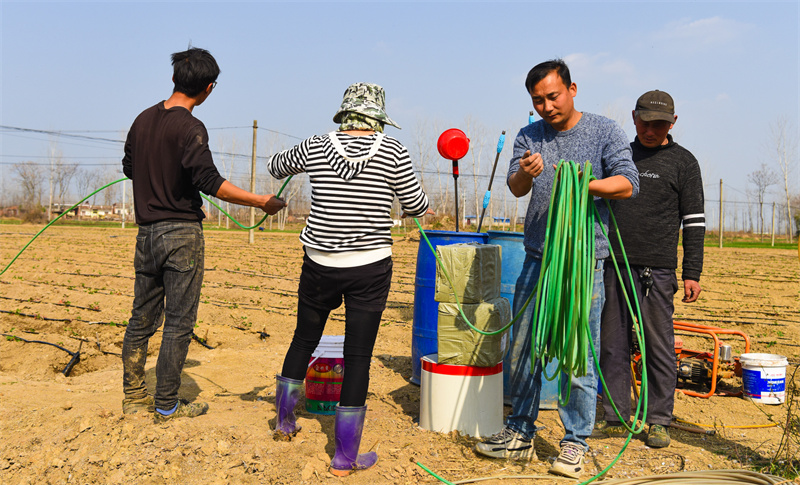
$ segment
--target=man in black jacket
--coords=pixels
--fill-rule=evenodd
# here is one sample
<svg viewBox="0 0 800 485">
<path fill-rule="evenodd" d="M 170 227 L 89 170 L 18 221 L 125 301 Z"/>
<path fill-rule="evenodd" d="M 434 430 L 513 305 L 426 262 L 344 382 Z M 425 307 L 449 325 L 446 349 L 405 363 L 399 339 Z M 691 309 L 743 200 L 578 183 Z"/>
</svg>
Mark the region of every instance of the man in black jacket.
<svg viewBox="0 0 800 485">
<path fill-rule="evenodd" d="M 192 115 L 193 108 L 203 103 L 214 89 L 220 70 L 213 56 L 205 49 L 192 48 L 172 55 L 174 89 L 170 98 L 143 111 L 131 126 L 124 149 L 123 172 L 133 183 L 136 222 L 139 226 L 134 260 L 135 276 L 133 310 L 123 339 L 123 413 L 128 414 L 153 410 L 156 422 L 183 416 L 194 417 L 205 413 L 209 404 L 199 402 L 187 403 L 178 399 L 182 371 L 196 320 L 204 269 L 203 211 L 200 191 L 232 203 L 260 208 L 269 214 L 277 213 L 286 203 L 272 195 L 256 195 L 237 187 L 221 177 L 214 164 L 208 144 L 208 134 L 203 123 Z M 144 370 L 149 340 L 161 324 L 163 318 L 164 326 L 157 364 L 155 399 L 147 391 Z"/>
<path fill-rule="evenodd" d="M 633 115 L 637 136 L 631 144 L 634 162 L 639 172 L 640 190 L 638 199 L 614 201 L 613 209 L 633 276 L 634 284 L 642 314 L 649 388 L 646 422 L 650 425 L 646 441 L 648 446 L 660 448 L 671 444 L 667 428 L 671 422 L 677 373 L 673 332 L 674 295 L 678 292 L 677 272 L 677 247 L 681 225 L 683 229 L 683 249 L 682 276 L 684 291 L 683 303 L 695 302 L 701 291 L 699 280 L 702 270 L 705 227 L 703 186 L 699 164 L 690 152 L 673 141 L 669 131 L 677 120 L 672 97 L 665 92 L 656 90 L 645 93 L 638 100 Z M 631 330 L 633 320 L 628 310 L 617 275 L 608 259 L 605 272 L 606 300 L 602 316 L 600 364 L 608 391 L 624 421 L 630 418 L 631 399 L 630 348 L 633 343 Z M 603 401 L 606 423 L 601 431 L 610 436 L 623 436 L 626 431 L 608 400 Z M 622 253 L 617 238 L 612 235 L 611 241 L 615 256 L 621 263 Z M 630 283 L 622 269 L 626 291 L 631 295 Z"/>
</svg>

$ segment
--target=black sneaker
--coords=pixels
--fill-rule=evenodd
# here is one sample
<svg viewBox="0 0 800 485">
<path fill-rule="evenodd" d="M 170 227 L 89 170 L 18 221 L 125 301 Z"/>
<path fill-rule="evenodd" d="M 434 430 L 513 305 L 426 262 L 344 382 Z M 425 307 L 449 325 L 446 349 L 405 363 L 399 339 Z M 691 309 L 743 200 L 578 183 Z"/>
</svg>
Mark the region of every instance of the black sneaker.
<svg viewBox="0 0 800 485">
<path fill-rule="evenodd" d="M 549 471 L 551 473 L 564 476 L 575 479 L 579 478 L 583 472 L 584 464 L 584 457 L 585 451 L 583 447 L 577 444 L 571 443 L 566 443 L 562 447 L 559 455 L 551 467 Z"/>
<path fill-rule="evenodd" d="M 193 418 L 205 414 L 209 407 L 208 403 L 200 402 L 191 402 L 191 403 L 179 400 L 175 411 L 169 415 L 164 415 L 156 410 L 154 412 L 154 423 L 163 423 L 176 418 L 183 417 L 188 417 Z"/>
<path fill-rule="evenodd" d="M 536 453 L 533 444 L 533 439 L 527 438 L 524 434 L 519 433 L 508 427 L 504 427 L 500 432 L 481 442 L 476 445 L 476 452 L 487 457 L 512 459 L 517 460 L 532 460 L 536 459 Z"/>
<path fill-rule="evenodd" d="M 646 445 L 655 448 L 661 448 L 668 447 L 671 442 L 670 436 L 666 427 L 656 424 L 651 424 L 648 433 L 646 440 Z"/>
<path fill-rule="evenodd" d="M 601 421 L 602 422 L 597 422 L 593 431 L 592 437 L 606 438 L 610 437 L 614 438 L 623 437 L 627 437 L 629 431 L 622 423 Z"/>
<path fill-rule="evenodd" d="M 122 402 L 122 406 L 123 414 L 150 413 L 154 412 L 154 398 L 151 394 L 141 398 L 125 398 Z"/>
</svg>

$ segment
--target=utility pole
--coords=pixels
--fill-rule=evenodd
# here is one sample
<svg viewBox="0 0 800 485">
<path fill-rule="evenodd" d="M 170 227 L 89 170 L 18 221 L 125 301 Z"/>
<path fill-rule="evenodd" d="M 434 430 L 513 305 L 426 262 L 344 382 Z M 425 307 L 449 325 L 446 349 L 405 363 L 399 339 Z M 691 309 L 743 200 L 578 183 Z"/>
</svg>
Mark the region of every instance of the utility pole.
<svg viewBox="0 0 800 485">
<path fill-rule="evenodd" d="M 256 176 L 256 162 L 257 120 L 254 120 L 253 125 L 252 151 L 251 162 L 251 169 L 250 192 L 255 194 Z M 255 225 L 255 208 L 250 206 L 250 221 L 249 226 Z M 249 229 L 249 244 L 254 244 L 254 229 Z"/>
<path fill-rule="evenodd" d="M 48 222 L 52 220 L 52 215 L 51 211 L 53 202 L 53 187 L 54 165 L 54 161 L 55 151 L 53 147 L 51 147 L 50 165 L 49 186 L 49 201 L 47 213 L 48 218 Z"/>
<path fill-rule="evenodd" d="M 772 205 L 772 220 L 771 241 L 771 246 L 774 247 L 775 239 L 775 202 L 773 202 Z"/>
<path fill-rule="evenodd" d="M 122 226 L 121 224 L 122 229 L 125 229 L 126 213 L 125 215 L 126 209 L 126 189 L 127 181 L 123 181 L 122 184 L 123 189 L 122 202 Z"/>
<path fill-rule="evenodd" d="M 719 248 L 723 248 L 723 224 L 724 220 L 723 207 L 723 181 L 724 180 L 720 179 L 720 187 L 719 192 L 720 196 L 719 207 Z"/>
</svg>

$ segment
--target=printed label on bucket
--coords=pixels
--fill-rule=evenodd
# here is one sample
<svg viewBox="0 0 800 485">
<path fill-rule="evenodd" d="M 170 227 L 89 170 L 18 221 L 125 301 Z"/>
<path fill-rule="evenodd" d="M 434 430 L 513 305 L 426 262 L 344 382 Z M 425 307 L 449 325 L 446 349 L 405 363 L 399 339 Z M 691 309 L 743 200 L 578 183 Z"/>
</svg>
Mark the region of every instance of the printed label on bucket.
<svg viewBox="0 0 800 485">
<path fill-rule="evenodd" d="M 779 403 L 784 402 L 785 396 L 785 370 L 780 370 L 765 368 L 759 370 L 743 369 L 742 371 L 743 387 L 745 396 L 752 399 L 761 401 Z"/>
<path fill-rule="evenodd" d="M 312 413 L 333 415 L 340 398 L 344 367 L 344 358 L 319 358 L 308 368 L 305 381 L 306 389 L 306 409 Z"/>
</svg>

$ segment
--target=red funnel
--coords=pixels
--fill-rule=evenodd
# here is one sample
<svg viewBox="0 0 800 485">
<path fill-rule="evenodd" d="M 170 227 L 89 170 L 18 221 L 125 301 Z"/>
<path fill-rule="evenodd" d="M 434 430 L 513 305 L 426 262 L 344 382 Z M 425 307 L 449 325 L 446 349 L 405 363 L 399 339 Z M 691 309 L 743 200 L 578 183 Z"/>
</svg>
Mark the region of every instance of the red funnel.
<svg viewBox="0 0 800 485">
<path fill-rule="evenodd" d="M 469 140 L 463 131 L 455 128 L 451 128 L 443 132 L 440 136 L 437 143 L 437 149 L 442 157 L 451 160 L 458 160 L 465 156 L 469 149 Z"/>
</svg>

